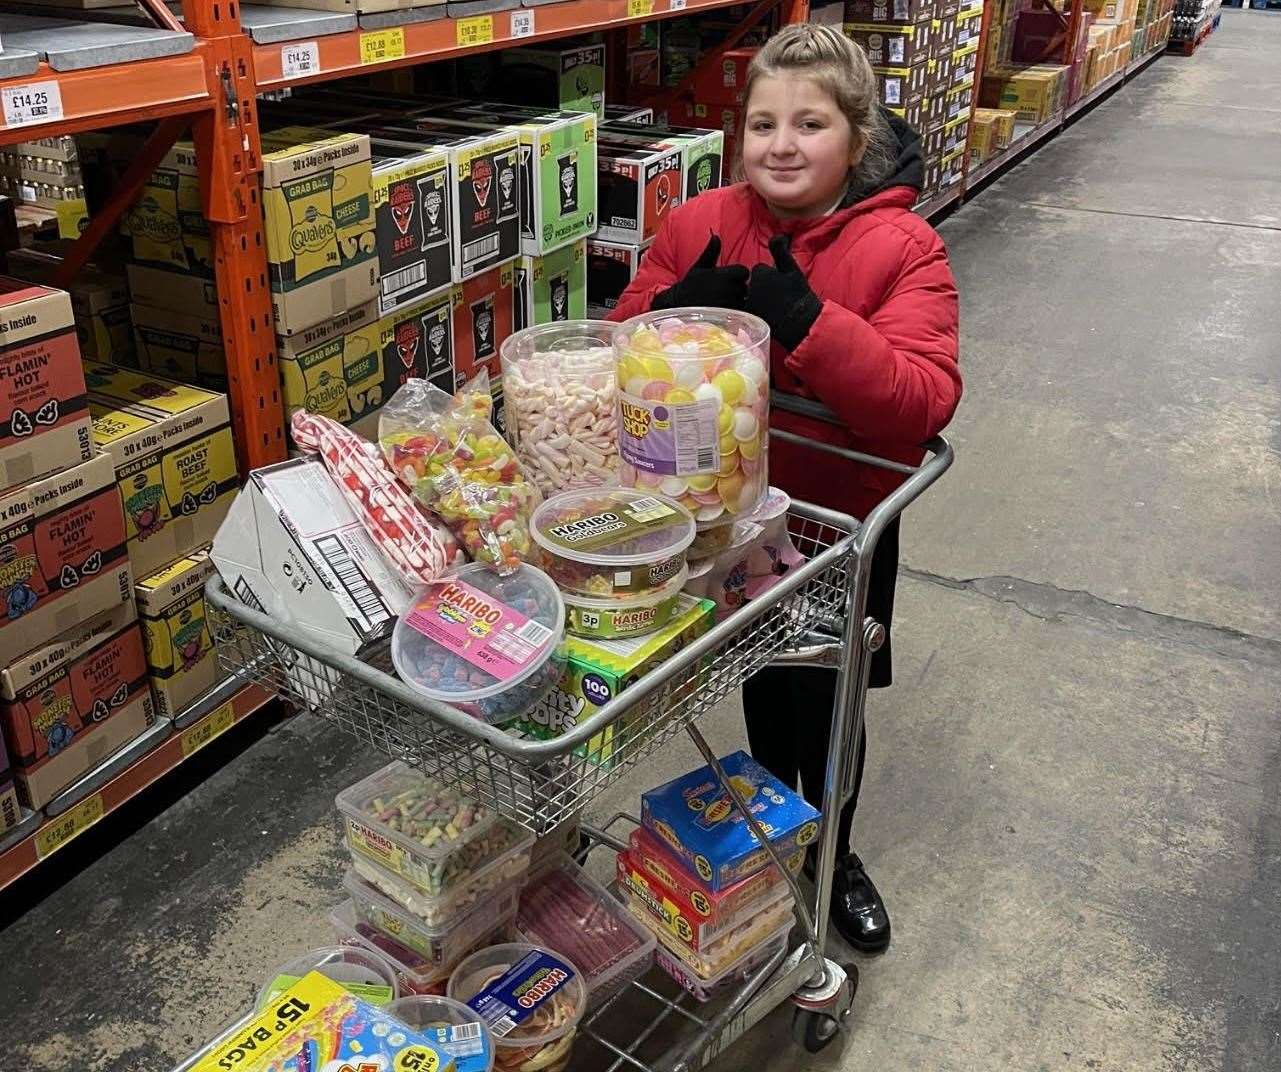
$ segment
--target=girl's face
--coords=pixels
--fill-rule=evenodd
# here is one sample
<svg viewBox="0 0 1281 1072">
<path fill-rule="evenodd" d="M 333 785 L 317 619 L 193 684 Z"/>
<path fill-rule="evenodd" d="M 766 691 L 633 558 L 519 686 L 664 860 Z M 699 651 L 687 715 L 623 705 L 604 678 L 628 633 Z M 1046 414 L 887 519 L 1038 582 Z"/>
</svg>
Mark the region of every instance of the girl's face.
<svg viewBox="0 0 1281 1072">
<path fill-rule="evenodd" d="M 745 118 L 742 152 L 745 177 L 779 218 L 799 218 L 823 215 L 838 203 L 847 187 L 850 168 L 860 160 L 863 148 L 834 99 L 812 79 L 796 72 L 783 72 L 777 75 L 758 78 L 753 86 Z"/>
</svg>

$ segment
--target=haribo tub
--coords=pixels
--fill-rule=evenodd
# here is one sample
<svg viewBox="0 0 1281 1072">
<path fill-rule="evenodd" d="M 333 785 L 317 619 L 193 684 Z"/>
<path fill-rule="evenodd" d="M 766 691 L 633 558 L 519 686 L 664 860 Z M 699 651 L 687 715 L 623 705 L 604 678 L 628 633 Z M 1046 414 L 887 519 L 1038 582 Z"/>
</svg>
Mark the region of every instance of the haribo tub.
<svg viewBox="0 0 1281 1072">
<path fill-rule="evenodd" d="M 641 314 L 620 325 L 614 337 L 619 393 L 620 484 L 659 491 L 687 507 L 702 528 L 725 525 L 754 511 L 766 491 L 769 390 L 769 329 L 761 319 L 743 312 L 708 308 L 686 308 Z"/>
</svg>

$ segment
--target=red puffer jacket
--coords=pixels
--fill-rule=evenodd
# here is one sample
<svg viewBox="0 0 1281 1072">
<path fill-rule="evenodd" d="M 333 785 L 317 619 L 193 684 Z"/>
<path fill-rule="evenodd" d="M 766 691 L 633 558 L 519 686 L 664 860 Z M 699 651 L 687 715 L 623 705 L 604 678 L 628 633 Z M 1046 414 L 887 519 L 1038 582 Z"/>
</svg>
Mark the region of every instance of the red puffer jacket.
<svg viewBox="0 0 1281 1072">
<path fill-rule="evenodd" d="M 703 194 L 675 209 L 657 235 L 638 272 L 609 317 L 616 322 L 649 310 L 654 296 L 684 276 L 715 233 L 722 237 L 721 265 L 771 263 L 768 241 L 779 233 L 792 235 L 791 251 L 823 305 L 816 323 L 790 356 L 776 343 L 771 356 L 774 389 L 818 399 L 842 418 L 844 428 L 774 410 L 772 426 L 909 464 L 921 461 L 920 444 L 947 426 L 963 390 L 958 365 L 958 296 L 943 243 L 935 231 L 911 210 L 917 192 L 911 185 L 894 185 L 822 218 L 779 221 L 749 185 L 742 183 Z M 843 461 L 829 454 L 774 440 L 770 448 L 770 481 L 796 497 L 862 517 L 904 479 L 893 472 Z"/>
</svg>

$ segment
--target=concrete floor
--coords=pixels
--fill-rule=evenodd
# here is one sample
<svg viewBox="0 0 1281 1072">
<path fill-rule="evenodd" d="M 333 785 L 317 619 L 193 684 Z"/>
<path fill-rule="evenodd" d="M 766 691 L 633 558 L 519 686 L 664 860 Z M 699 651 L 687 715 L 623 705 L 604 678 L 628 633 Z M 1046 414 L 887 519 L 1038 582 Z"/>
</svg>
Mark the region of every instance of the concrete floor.
<svg viewBox="0 0 1281 1072">
<path fill-rule="evenodd" d="M 888 955 L 864 963 L 852 1037 L 813 1059 L 788 1044 L 788 1012 L 772 1016 L 715 1065 L 716 1069 L 1031 1070 L 1269 1070 L 1281 1067 L 1281 760 L 1276 731 L 1281 682 L 1281 301 L 1281 16 L 1225 10 L 1223 27 L 1192 60 L 1168 57 L 942 225 L 962 290 L 966 399 L 951 432 L 960 456 L 953 473 L 907 519 L 894 688 L 871 702 L 869 770 L 855 839 L 891 906 L 896 937 Z M 331 797 L 381 761 L 318 722 L 302 719 L 212 745 L 182 779 L 84 838 L 87 842 L 0 900 L 0 1026 L 8 1069 L 161 1072 L 251 999 L 262 975 L 292 952 L 325 942 L 343 860 Z M 615 794 L 618 802 L 695 760 L 680 744 Z M 708 720 L 718 746 L 742 739 L 736 709 Z"/>
</svg>

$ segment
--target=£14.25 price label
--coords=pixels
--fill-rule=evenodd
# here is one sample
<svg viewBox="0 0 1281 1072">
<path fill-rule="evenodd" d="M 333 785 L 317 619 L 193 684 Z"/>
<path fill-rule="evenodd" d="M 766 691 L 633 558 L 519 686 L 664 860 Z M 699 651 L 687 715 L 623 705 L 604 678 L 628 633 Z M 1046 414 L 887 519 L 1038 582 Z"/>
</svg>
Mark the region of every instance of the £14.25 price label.
<svg viewBox="0 0 1281 1072">
<path fill-rule="evenodd" d="M 316 41 L 290 43 L 282 46 L 281 55 L 282 76 L 286 79 L 296 79 L 320 73 L 320 63 L 319 48 Z"/>
<path fill-rule="evenodd" d="M 19 127 L 57 120 L 64 116 L 59 84 L 54 80 L 6 87 L 0 93 L 0 101 L 3 107 L 4 120 L 6 127 Z"/>
</svg>

